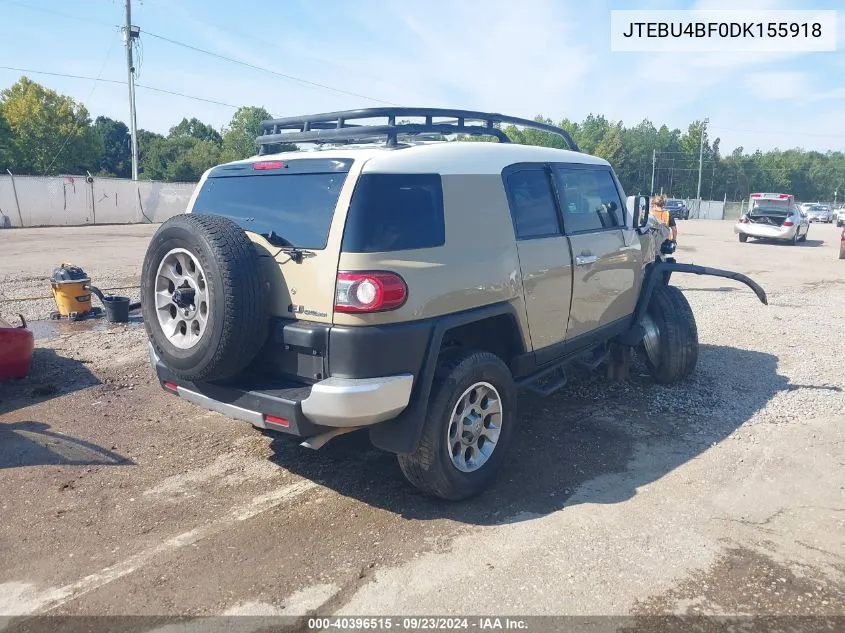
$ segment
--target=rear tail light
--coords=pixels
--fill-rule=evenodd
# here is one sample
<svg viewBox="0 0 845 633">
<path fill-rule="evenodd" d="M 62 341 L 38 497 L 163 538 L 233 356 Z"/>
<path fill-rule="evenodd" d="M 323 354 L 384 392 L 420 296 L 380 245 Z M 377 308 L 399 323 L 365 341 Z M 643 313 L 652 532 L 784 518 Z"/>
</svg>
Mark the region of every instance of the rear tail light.
<svg viewBox="0 0 845 633">
<path fill-rule="evenodd" d="M 362 313 L 392 310 L 400 307 L 405 303 L 408 293 L 407 286 L 402 278 L 397 274 L 389 272 L 375 271 L 371 272 L 338 272 L 336 291 L 335 310 L 339 312 L 354 313 Z"/>
<path fill-rule="evenodd" d="M 786 227 L 790 227 L 794 226 L 794 223 L 790 220 L 788 219 L 783 222 L 782 226 Z"/>
</svg>

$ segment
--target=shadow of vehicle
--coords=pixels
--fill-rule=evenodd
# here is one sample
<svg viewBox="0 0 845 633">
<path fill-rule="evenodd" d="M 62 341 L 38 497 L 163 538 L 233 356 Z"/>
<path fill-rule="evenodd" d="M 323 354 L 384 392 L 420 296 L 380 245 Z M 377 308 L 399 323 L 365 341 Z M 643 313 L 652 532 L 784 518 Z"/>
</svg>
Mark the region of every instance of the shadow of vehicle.
<svg viewBox="0 0 845 633">
<path fill-rule="evenodd" d="M 82 361 L 58 355 L 54 349 L 36 347 L 33 354 L 32 365 L 28 376 L 24 379 L 0 383 L 0 415 L 25 406 L 31 406 L 62 395 L 100 384 L 100 380 L 94 375 Z"/>
<path fill-rule="evenodd" d="M 691 292 L 693 293 L 698 292 L 730 292 L 743 291 L 746 289 L 739 287 L 733 287 L 724 286 L 720 287 L 704 288 L 684 287 L 683 290 L 684 294 Z"/>
<path fill-rule="evenodd" d="M 789 245 L 793 245 L 789 240 L 780 240 L 764 238 L 751 238 L 745 244 L 768 244 Z M 795 246 L 800 247 L 821 247 L 825 242 L 824 240 L 816 240 L 807 238 L 806 240 L 797 243 Z"/>
<path fill-rule="evenodd" d="M 445 502 L 420 494 L 404 480 L 394 456 L 371 447 L 365 431 L 338 437 L 315 453 L 302 448 L 288 436 L 273 436 L 274 463 L 347 496 L 409 518 L 426 520 L 445 518 L 468 524 L 487 525 L 527 520 L 563 509 L 577 491 L 577 503 L 618 503 L 632 498 L 643 485 L 653 482 L 704 452 L 745 423 L 777 393 L 790 388 L 787 379 L 777 373 L 777 358 L 769 354 L 727 347 L 703 345 L 698 367 L 691 384 L 667 387 L 653 383 L 638 360 L 633 366 L 631 380 L 608 384 L 601 375 L 585 375 L 548 399 L 528 395 L 520 400 L 521 409 L 517 441 L 495 483 L 480 496 L 458 503 Z M 731 376 L 754 375 L 754 381 L 737 383 L 725 376 L 724 366 L 732 366 Z"/>
<path fill-rule="evenodd" d="M 48 430 L 51 426 L 42 422 L 25 421 L 13 423 L 0 423 L 0 469 L 28 466 L 53 465 L 134 465 L 132 461 L 117 454 L 91 443 Z"/>
</svg>

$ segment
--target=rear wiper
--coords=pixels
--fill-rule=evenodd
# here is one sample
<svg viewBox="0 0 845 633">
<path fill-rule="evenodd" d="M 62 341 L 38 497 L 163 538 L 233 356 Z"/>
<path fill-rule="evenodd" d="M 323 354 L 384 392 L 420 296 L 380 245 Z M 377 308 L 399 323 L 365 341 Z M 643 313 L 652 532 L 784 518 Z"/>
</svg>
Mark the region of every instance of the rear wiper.
<svg viewBox="0 0 845 633">
<path fill-rule="evenodd" d="M 285 252 L 290 258 L 293 262 L 298 264 L 302 263 L 303 259 L 307 257 L 311 257 L 315 256 L 315 252 L 311 251 L 297 247 L 285 247 L 281 249 L 281 252 Z"/>
<path fill-rule="evenodd" d="M 282 237 L 275 233 L 272 229 L 271 231 L 258 234 L 265 239 L 274 246 L 281 247 L 293 247 L 293 244 L 286 239 Z"/>
<path fill-rule="evenodd" d="M 285 252 L 293 262 L 298 264 L 302 262 L 305 257 L 314 257 L 314 252 L 294 246 L 289 240 L 276 234 L 274 230 L 268 232 L 259 234 L 263 237 L 271 244 L 280 248 L 280 252 Z"/>
</svg>

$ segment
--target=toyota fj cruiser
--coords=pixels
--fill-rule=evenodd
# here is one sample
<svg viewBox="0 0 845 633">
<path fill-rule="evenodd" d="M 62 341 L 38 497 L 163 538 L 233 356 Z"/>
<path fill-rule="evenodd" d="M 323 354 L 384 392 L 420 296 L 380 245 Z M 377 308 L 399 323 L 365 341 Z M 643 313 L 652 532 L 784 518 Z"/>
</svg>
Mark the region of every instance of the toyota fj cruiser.
<svg viewBox="0 0 845 633">
<path fill-rule="evenodd" d="M 403 473 L 417 488 L 446 499 L 462 499 L 483 490 L 501 466 L 519 424 L 516 409 L 518 387 L 548 395 L 565 383 L 567 366 L 578 359 L 596 367 L 614 354 L 638 348 L 655 380 L 666 383 L 686 379 L 696 367 L 698 348 L 696 322 L 683 293 L 669 283 L 672 272 L 718 275 L 747 283 L 765 304 L 765 292 L 742 274 L 678 263 L 671 257 L 672 244 L 648 218 L 648 197 L 627 198 L 608 161 L 581 153 L 566 130 L 533 121 L 477 112 L 407 108 L 380 108 L 274 120 L 263 123 L 257 157 L 213 167 L 202 176 L 185 213 L 167 220 L 154 234 L 142 265 L 142 306 L 152 364 L 163 387 L 193 403 L 262 428 L 300 436 L 306 446 L 317 448 L 336 435 L 366 427 L 373 445 L 396 454 Z M 501 124 L 537 129 L 559 138 L 568 150 L 509 143 Z M 443 141 L 454 134 L 495 137 L 499 143 Z M 267 153 L 286 143 L 315 145 L 311 151 Z"/>
</svg>

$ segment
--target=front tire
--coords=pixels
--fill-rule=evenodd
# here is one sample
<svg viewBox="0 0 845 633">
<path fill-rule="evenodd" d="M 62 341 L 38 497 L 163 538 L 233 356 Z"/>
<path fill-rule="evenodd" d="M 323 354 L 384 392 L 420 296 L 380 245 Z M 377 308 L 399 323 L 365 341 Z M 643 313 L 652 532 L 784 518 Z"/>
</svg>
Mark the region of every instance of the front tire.
<svg viewBox="0 0 845 633">
<path fill-rule="evenodd" d="M 679 382 L 689 377 L 693 372 L 697 364 L 699 348 L 697 327 L 692 309 L 681 291 L 677 287 L 668 285 L 659 285 L 654 288 L 643 324 L 646 334 L 639 350 L 652 377 L 659 383 L 668 384 Z"/>
<path fill-rule="evenodd" d="M 748 235 L 740 233 L 739 235 L 738 233 L 739 242 L 744 243 L 746 243 L 748 239 Z"/>
<path fill-rule="evenodd" d="M 443 363 L 436 372 L 421 442 L 414 453 L 398 455 L 399 466 L 407 480 L 421 491 L 448 500 L 462 500 L 478 494 L 488 486 L 498 472 L 511 447 L 517 422 L 515 383 L 509 369 L 499 357 L 488 352 L 470 351 L 458 355 Z"/>
</svg>

